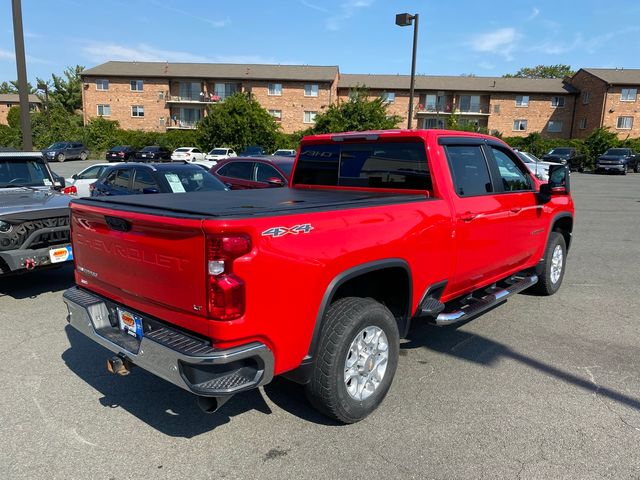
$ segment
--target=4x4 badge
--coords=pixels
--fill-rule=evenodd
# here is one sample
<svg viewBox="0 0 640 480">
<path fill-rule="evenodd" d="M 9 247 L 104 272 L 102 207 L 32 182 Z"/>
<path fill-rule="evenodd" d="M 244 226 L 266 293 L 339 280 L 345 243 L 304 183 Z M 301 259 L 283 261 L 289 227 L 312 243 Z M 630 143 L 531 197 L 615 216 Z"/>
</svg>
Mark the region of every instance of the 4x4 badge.
<svg viewBox="0 0 640 480">
<path fill-rule="evenodd" d="M 309 233 L 314 228 L 309 224 L 302 224 L 291 227 L 273 227 L 269 229 L 262 232 L 261 236 L 270 236 L 276 238 L 284 236 L 289 234 L 296 235 L 300 233 Z"/>
</svg>

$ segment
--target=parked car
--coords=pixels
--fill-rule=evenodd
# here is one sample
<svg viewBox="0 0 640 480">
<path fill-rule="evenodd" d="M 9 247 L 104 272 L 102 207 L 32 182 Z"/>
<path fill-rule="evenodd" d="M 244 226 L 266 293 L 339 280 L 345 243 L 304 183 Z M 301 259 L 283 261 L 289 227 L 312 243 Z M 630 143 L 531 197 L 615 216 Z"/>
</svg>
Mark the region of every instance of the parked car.
<svg viewBox="0 0 640 480">
<path fill-rule="evenodd" d="M 237 156 L 241 157 L 266 155 L 266 153 L 264 149 L 262 147 L 258 146 L 246 146 Z"/>
<path fill-rule="evenodd" d="M 94 183 L 106 169 L 110 167 L 112 163 L 99 163 L 86 168 L 80 172 L 71 176 L 71 177 L 64 180 L 66 185 L 62 191 L 65 194 L 80 197 L 87 197 L 91 195 L 90 185 Z"/>
<path fill-rule="evenodd" d="M 549 162 L 544 162 L 539 159 L 534 155 L 530 153 L 516 150 L 516 152 L 521 159 L 525 164 L 526 167 L 538 178 L 542 181 L 549 181 L 548 171 L 549 173 L 549 167 L 554 164 Z"/>
<path fill-rule="evenodd" d="M 278 149 L 271 155 L 275 156 L 278 156 L 295 157 L 297 152 L 295 151 L 297 150 L 289 149 Z"/>
<path fill-rule="evenodd" d="M 57 190 L 64 187 L 64 180 L 54 175 L 44 157 L 40 153 L 4 152 L 0 154 L 0 277 L 15 273 L 22 273 L 64 263 L 73 259 L 73 254 L 70 242 L 69 211 L 68 207 L 70 198 L 61 194 Z"/>
<path fill-rule="evenodd" d="M 303 385 L 312 404 L 324 414 L 347 424 L 362 420 L 379 406 L 391 387 L 400 357 L 400 339 L 409 333 L 412 320 L 447 326 L 466 321 L 493 309 L 522 290 L 532 289 L 540 295 L 554 295 L 561 287 L 572 235 L 574 210 L 567 165 L 550 166 L 550 183 L 540 183 L 505 142 L 483 134 L 440 130 L 394 131 L 315 135 L 303 138 L 289 188 L 189 194 L 77 199 L 71 204 L 78 285 L 64 292 L 70 325 L 113 353 L 108 370 L 125 376 L 134 364 L 198 396 L 199 406 L 210 414 L 237 393 L 259 388 L 280 374 Z M 124 386 L 130 398 L 138 393 L 135 385 Z M 524 323 L 526 311 L 511 309 Z M 422 374 L 403 367 L 402 374 Z"/>
<path fill-rule="evenodd" d="M 205 155 L 198 148 L 192 147 L 182 147 L 175 149 L 171 156 L 171 161 L 197 161 L 205 161 Z"/>
<path fill-rule="evenodd" d="M 236 152 L 230 148 L 219 147 L 221 148 L 215 148 L 209 151 L 205 156 L 205 160 L 212 161 L 218 161 L 237 156 Z"/>
<path fill-rule="evenodd" d="M 151 161 L 166 160 L 170 160 L 171 156 L 171 152 L 167 148 L 159 146 L 146 146 L 135 154 L 135 159 L 139 161 Z"/>
<path fill-rule="evenodd" d="M 105 157 L 109 162 L 114 161 L 131 161 L 135 159 L 136 150 L 132 146 L 128 145 L 122 145 L 113 147 L 107 152 Z"/>
<path fill-rule="evenodd" d="M 548 153 L 543 156 L 542 160 L 546 162 L 565 164 L 569 166 L 570 170 L 576 170 L 580 172 L 584 171 L 584 164 L 586 159 L 585 155 L 578 152 L 576 148 L 569 147 L 552 148 Z"/>
<path fill-rule="evenodd" d="M 52 144 L 42 151 L 45 158 L 50 161 L 55 160 L 59 162 L 63 162 L 66 160 L 79 159 L 84 161 L 88 158 L 89 152 L 88 148 L 84 144 L 77 142 L 57 142 Z"/>
<path fill-rule="evenodd" d="M 295 159 L 291 157 L 280 157 L 269 156 L 265 157 L 241 157 L 224 160 L 210 170 L 214 175 L 233 190 L 280 187 L 286 186 L 288 184 Z"/>
<path fill-rule="evenodd" d="M 639 173 L 640 171 L 640 154 L 629 148 L 610 148 L 597 158 L 596 162 L 595 171 L 597 173 L 606 172 L 626 174 L 629 170 Z"/>
<path fill-rule="evenodd" d="M 181 193 L 199 191 L 227 190 L 226 186 L 211 174 L 198 165 L 169 163 L 155 163 L 151 164 L 139 163 L 128 163 L 117 166 L 112 166 L 104 171 L 91 188 L 91 197 L 102 196 L 143 194 L 168 193 Z"/>
</svg>

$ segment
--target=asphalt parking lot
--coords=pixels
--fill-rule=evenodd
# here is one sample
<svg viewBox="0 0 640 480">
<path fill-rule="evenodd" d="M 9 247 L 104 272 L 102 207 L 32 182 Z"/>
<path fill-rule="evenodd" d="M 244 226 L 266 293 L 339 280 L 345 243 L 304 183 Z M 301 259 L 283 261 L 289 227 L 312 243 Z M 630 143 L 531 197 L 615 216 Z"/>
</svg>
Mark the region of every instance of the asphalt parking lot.
<svg viewBox="0 0 640 480">
<path fill-rule="evenodd" d="M 398 371 L 388 398 L 372 416 L 353 426 L 336 425 L 315 412 L 305 401 L 301 388 L 279 378 L 263 389 L 236 396 L 213 416 L 201 413 L 191 395 L 139 369 L 123 379 L 111 376 L 104 369 L 109 353 L 66 325 L 62 292 L 73 282 L 71 267 L 21 277 L 0 279 L 0 318 L 4 330 L 0 338 L 2 393 L 0 400 L 0 473 L 1 479 L 266 478 L 576 478 L 640 479 L 640 294 L 640 174 L 609 176 L 573 174 L 572 183 L 577 209 L 574 237 L 563 287 L 555 296 L 544 298 L 521 294 L 483 316 L 456 329 L 440 329 L 417 323 L 402 348 Z M 76 172 L 91 162 L 70 162 L 51 166 L 64 176 Z"/>
</svg>

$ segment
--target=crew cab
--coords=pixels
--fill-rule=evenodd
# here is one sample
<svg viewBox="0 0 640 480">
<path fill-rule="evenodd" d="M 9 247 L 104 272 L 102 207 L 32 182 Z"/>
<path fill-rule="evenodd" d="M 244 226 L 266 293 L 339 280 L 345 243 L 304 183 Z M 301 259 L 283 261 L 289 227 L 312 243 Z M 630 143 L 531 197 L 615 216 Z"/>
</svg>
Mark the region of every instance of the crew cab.
<svg viewBox="0 0 640 480">
<path fill-rule="evenodd" d="M 390 388 L 399 360 L 399 339 L 409 334 L 411 321 L 427 321 L 443 326 L 469 320 L 528 288 L 547 296 L 555 293 L 562 283 L 573 226 L 573 206 L 567 165 L 551 165 L 549 183 L 541 183 L 505 143 L 488 135 L 440 130 L 393 130 L 307 136 L 302 141 L 288 188 L 109 197 L 73 200 L 71 205 L 72 239 L 76 257 L 75 286 L 64 293 L 70 325 L 116 354 L 107 361 L 109 371 L 125 375 L 135 364 L 196 395 L 201 409 L 212 412 L 235 394 L 266 384 L 277 374 L 305 385 L 310 402 L 323 413 L 346 424 L 359 421 L 377 408 Z"/>
</svg>

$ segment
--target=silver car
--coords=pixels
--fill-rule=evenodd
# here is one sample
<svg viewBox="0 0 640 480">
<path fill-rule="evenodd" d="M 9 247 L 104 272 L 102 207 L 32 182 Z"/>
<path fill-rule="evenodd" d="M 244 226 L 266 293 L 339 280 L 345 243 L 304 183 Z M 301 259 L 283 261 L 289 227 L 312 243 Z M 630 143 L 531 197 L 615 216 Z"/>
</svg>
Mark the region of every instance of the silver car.
<svg viewBox="0 0 640 480">
<path fill-rule="evenodd" d="M 542 161 L 532 154 L 527 152 L 516 151 L 517 154 L 527 167 L 536 177 L 542 181 L 548 181 L 549 177 L 549 167 L 554 163 L 546 162 Z"/>
</svg>

